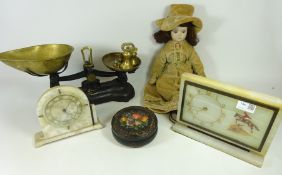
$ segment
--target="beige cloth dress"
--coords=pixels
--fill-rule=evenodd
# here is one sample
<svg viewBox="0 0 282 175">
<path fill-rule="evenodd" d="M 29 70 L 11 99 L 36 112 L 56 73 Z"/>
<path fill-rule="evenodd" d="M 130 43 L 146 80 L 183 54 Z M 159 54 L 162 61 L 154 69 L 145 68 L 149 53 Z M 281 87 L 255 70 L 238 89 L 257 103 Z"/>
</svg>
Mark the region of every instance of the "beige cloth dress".
<svg viewBox="0 0 282 175">
<path fill-rule="evenodd" d="M 199 57 L 192 46 L 185 40 L 180 42 L 175 41 L 171 40 L 172 41 L 167 42 L 160 52 L 156 57 L 153 64 L 149 81 L 145 86 L 144 95 L 144 106 L 148 108 L 157 113 L 167 113 L 171 111 L 177 110 L 177 106 L 179 95 L 180 79 L 182 74 L 185 72 L 193 73 L 198 75 L 205 76 L 203 65 Z"/>
</svg>

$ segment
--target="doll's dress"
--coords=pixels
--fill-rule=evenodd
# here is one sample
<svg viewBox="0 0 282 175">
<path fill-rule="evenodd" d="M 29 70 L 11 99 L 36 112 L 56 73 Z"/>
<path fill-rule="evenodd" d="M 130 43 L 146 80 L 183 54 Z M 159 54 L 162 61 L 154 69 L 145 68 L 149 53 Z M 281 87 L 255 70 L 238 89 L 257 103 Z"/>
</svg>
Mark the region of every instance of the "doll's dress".
<svg viewBox="0 0 282 175">
<path fill-rule="evenodd" d="M 180 80 L 181 76 L 184 72 L 194 73 L 203 76 L 205 76 L 203 65 L 199 57 L 192 46 L 186 41 L 179 42 L 171 40 L 165 44 L 165 46 L 161 49 L 159 53 L 155 58 L 151 71 L 151 75 L 149 81 L 145 86 L 144 95 L 144 106 L 148 108 L 157 113 L 167 113 L 171 111 L 177 110 L 177 106 L 179 95 Z"/>
</svg>

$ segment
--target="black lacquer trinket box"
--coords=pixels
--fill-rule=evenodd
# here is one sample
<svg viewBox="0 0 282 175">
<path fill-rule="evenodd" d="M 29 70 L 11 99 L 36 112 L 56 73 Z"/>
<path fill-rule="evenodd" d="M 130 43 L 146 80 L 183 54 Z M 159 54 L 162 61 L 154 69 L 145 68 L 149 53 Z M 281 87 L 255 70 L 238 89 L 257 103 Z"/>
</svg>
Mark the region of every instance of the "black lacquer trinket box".
<svg viewBox="0 0 282 175">
<path fill-rule="evenodd" d="M 112 133 L 116 140 L 122 144 L 133 147 L 139 147 L 144 145 L 152 141 L 155 137 L 157 133 L 157 123 L 158 123 L 156 115 L 150 110 L 146 108 L 139 106 L 130 106 L 119 111 L 113 116 L 112 121 Z"/>
</svg>

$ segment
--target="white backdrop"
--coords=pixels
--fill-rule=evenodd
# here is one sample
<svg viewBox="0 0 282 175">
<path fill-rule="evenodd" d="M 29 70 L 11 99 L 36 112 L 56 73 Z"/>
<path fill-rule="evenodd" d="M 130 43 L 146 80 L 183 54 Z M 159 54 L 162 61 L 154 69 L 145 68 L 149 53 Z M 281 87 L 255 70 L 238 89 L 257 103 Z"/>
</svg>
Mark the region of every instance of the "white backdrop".
<svg viewBox="0 0 282 175">
<path fill-rule="evenodd" d="M 129 80 L 136 89 L 136 96 L 128 103 L 111 102 L 97 106 L 97 113 L 106 128 L 77 136 L 36 149 L 32 145 L 33 134 L 40 130 L 35 112 L 37 99 L 49 87 L 49 81 L 47 77 L 34 77 L 18 71 L 0 63 L 0 101 L 0 174 L 6 175 L 15 174 L 85 174 L 189 174 L 270 174 L 275 175 L 282 171 L 282 131 L 280 127 L 266 158 L 263 168 L 259 169 L 244 162 L 171 131 L 169 122 L 166 115 L 158 115 L 159 123 L 159 133 L 152 143 L 141 148 L 133 149 L 118 144 L 112 137 L 110 122 L 112 115 L 123 107 L 134 105 L 141 105 L 144 85 L 148 76 L 148 72 L 153 56 L 161 46 L 154 41 L 152 34 L 157 31 L 154 21 L 166 16 L 169 4 L 176 3 L 189 3 L 195 6 L 195 16 L 201 18 L 204 24 L 203 30 L 199 33 L 200 41 L 196 48 L 205 66 L 206 73 L 208 77 L 245 88 L 275 96 L 282 97 L 282 49 L 282 16 L 281 1 L 277 0 L 197 0 L 174 0 L 142 0 L 137 1 L 123 0 L 116 1 L 80 0 L 0 0 L 0 52 L 35 45 L 49 43 L 64 43 L 74 46 L 75 49 L 71 57 L 68 69 L 63 74 L 67 75 L 81 71 L 82 61 L 80 51 L 81 47 L 88 45 L 94 49 L 94 62 L 97 69 L 107 70 L 100 60 L 104 54 L 114 51 L 119 51 L 122 42 L 131 41 L 138 47 L 138 55 L 142 60 L 142 64 L 135 74 L 129 74 Z M 79 86 L 79 81 L 64 83 Z"/>
</svg>

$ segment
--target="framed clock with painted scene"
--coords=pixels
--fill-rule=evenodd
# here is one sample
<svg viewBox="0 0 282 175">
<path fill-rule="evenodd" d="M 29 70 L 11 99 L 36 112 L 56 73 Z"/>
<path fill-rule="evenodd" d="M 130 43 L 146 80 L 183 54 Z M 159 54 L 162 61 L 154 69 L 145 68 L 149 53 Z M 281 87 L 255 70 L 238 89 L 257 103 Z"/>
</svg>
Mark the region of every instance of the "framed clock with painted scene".
<svg viewBox="0 0 282 175">
<path fill-rule="evenodd" d="M 282 104 L 281 99 L 250 91 L 240 88 L 224 84 L 219 82 L 195 75 L 189 74 L 183 74 L 182 79 L 181 90 L 177 119 L 177 123 L 173 126 L 173 130 L 182 133 L 188 133 L 187 129 L 180 126 L 188 126 L 191 131 L 188 136 L 245 160 L 258 166 L 262 165 L 263 158 L 267 150 L 280 121 L 279 115 Z M 256 158 L 250 158 L 249 154 Z"/>
</svg>

